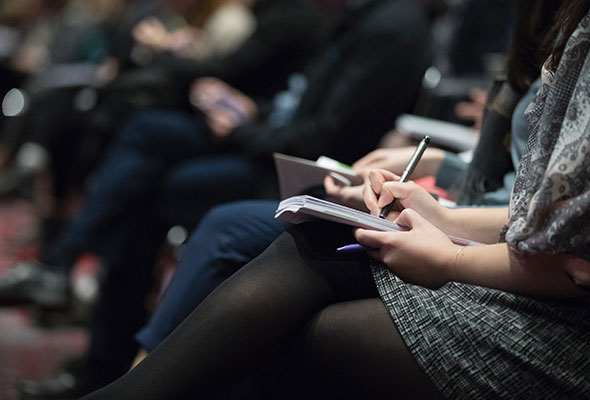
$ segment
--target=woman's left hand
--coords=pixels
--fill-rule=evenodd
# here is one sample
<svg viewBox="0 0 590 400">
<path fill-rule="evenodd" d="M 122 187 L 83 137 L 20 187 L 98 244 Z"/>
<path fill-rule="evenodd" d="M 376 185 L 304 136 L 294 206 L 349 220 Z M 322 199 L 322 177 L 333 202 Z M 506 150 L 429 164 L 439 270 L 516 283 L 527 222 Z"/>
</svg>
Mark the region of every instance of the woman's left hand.
<svg viewBox="0 0 590 400">
<path fill-rule="evenodd" d="M 406 282 L 434 289 L 439 287 L 446 283 L 455 279 L 454 267 L 454 260 L 458 249 L 445 234 L 412 209 L 404 209 L 394 222 L 410 230 L 403 232 L 384 232 L 362 229 L 356 229 L 355 236 L 358 242 L 366 247 L 373 248 L 367 252 L 372 257 L 383 262 L 398 276 Z"/>
</svg>

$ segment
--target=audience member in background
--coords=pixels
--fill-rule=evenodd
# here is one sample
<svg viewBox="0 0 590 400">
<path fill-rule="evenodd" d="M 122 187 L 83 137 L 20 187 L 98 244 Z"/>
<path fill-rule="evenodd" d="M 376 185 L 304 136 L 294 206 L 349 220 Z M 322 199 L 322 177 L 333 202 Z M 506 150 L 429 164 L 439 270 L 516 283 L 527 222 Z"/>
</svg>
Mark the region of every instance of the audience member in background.
<svg viewBox="0 0 590 400">
<path fill-rule="evenodd" d="M 8 0 L 0 5 L 0 94 L 2 98 L 12 89 L 20 86 L 27 77 L 39 71 L 42 67 L 47 56 L 46 44 L 52 38 L 57 27 L 60 11 L 64 7 L 65 1 L 22 0 Z M 0 167 L 6 165 L 9 160 L 9 150 L 4 146 L 0 146 Z M 11 115 L 11 110 L 3 107 L 0 119 L 1 128 L 7 115 Z M 1 140 L 4 134 L 0 134 Z"/>
<path fill-rule="evenodd" d="M 210 57 L 223 57 L 233 52 L 254 30 L 256 23 L 255 17 L 252 13 L 253 0 L 228 0 L 190 1 L 166 0 L 165 4 L 178 10 L 186 17 L 188 25 L 178 27 L 174 26 L 168 27 L 156 17 L 149 18 L 139 24 L 133 31 L 134 37 L 138 42 L 158 52 L 169 51 L 177 56 L 201 60 Z"/>
<path fill-rule="evenodd" d="M 63 174 L 64 164 L 57 154 L 67 154 L 66 158 L 72 159 L 80 136 L 73 133 L 86 111 L 91 108 L 95 101 L 93 90 L 81 90 L 88 85 L 99 85 L 109 75 L 108 71 L 115 61 L 111 57 L 114 42 L 121 52 L 129 53 L 130 49 L 123 51 L 124 43 L 118 30 L 120 24 L 134 8 L 130 0 L 122 1 L 102 0 L 93 2 L 70 0 L 53 19 L 53 35 L 43 34 L 43 42 L 36 45 L 37 51 L 45 55 L 39 66 L 21 85 L 13 87 L 12 95 L 8 95 L 4 100 L 5 105 L 11 104 L 14 98 L 15 107 L 20 104 L 20 109 L 11 110 L 4 127 L 0 147 L 14 159 L 12 165 L 4 165 L 0 175 L 0 197 L 6 197 L 24 188 L 30 189 L 32 177 L 52 165 L 58 177 Z"/>
<path fill-rule="evenodd" d="M 169 50 L 171 56 L 183 59 L 189 57 L 201 61 L 213 57 L 220 57 L 234 51 L 252 31 L 255 25 L 255 19 L 250 8 L 241 2 L 199 1 L 161 1 L 155 6 L 145 2 L 135 3 L 103 1 L 97 2 L 72 1 L 64 13 L 67 20 L 81 20 L 67 23 L 63 34 L 59 36 L 60 51 L 76 38 L 77 47 L 102 44 L 102 52 L 94 51 L 102 64 L 72 64 L 73 59 L 61 58 L 53 62 L 54 67 L 27 85 L 24 94 L 33 97 L 28 109 L 21 117 L 9 119 L 5 132 L 4 148 L 11 148 L 15 154 L 13 167 L 0 174 L 0 196 L 29 193 L 35 177 L 42 172 L 51 171 L 57 211 L 46 226 L 55 225 L 67 217 L 71 209 L 71 196 L 76 201 L 83 188 L 85 178 L 93 168 L 120 122 L 135 109 L 147 107 L 181 105 L 185 103 L 187 88 L 173 88 L 163 74 L 155 71 L 160 52 Z M 154 48 L 154 37 L 162 35 L 155 31 L 167 29 L 164 23 L 176 32 L 159 40 L 168 42 L 170 49 Z M 80 24 L 87 31 L 97 31 L 90 43 L 71 26 Z M 146 14 L 154 14 L 133 28 L 139 18 L 143 19 Z M 202 34 L 186 35 L 203 27 Z M 138 42 L 129 42 L 132 31 Z M 126 59 L 132 59 L 132 66 Z"/>
<path fill-rule="evenodd" d="M 432 147 L 427 150 L 411 178 L 418 179 L 427 176 L 436 176 L 437 186 L 450 190 L 454 189 L 462 205 L 483 206 L 506 206 L 528 137 L 525 115 L 526 108 L 533 100 L 541 84 L 540 79 L 532 83 L 539 74 L 543 52 L 541 40 L 551 28 L 560 1 L 551 0 L 537 3 L 522 3 L 519 12 L 521 22 L 517 29 L 508 67 L 510 80 L 495 82 L 485 114 L 485 122 L 481 140 L 476 151 L 476 159 L 469 166 L 452 154 Z M 136 336 L 143 350 L 136 359 L 137 364 L 188 316 L 191 311 L 224 280 L 260 253 L 281 233 L 292 225 L 273 218 L 278 203 L 273 201 L 247 201 L 217 206 L 206 215 L 193 234 L 172 279 L 149 322 Z M 377 149 L 352 165 L 359 174 L 366 174 L 372 169 L 385 169 L 400 176 L 415 147 L 394 149 Z M 362 187 L 339 187 L 329 176 L 324 184 L 328 199 L 355 208 L 367 211 L 362 199 Z M 495 170 L 481 166 L 509 157 L 512 163 L 510 168 L 501 163 Z M 500 146 L 505 144 L 508 139 L 510 144 L 509 150 Z M 474 191 L 472 182 L 475 178 L 479 183 Z M 493 148 L 491 159 L 485 156 Z M 453 182 L 462 182 L 461 187 Z M 505 126 L 510 119 L 511 126 Z"/>
<path fill-rule="evenodd" d="M 590 160 L 585 153 L 590 143 L 588 69 L 590 65 L 590 1 L 580 0 L 564 3 L 550 37 L 557 41 L 542 71 L 543 85 L 526 114 L 531 134 L 514 187 L 509 214 L 507 209 L 443 209 L 426 191 L 411 183 L 400 183 L 391 172 L 372 170 L 364 194 L 365 206 L 375 214 L 395 197 L 406 210 L 389 217 L 410 230 L 406 232 L 379 232 L 357 229 L 353 237 L 368 248 L 367 254 L 338 254 L 333 250 L 351 241 L 350 227 L 329 223 L 314 223 L 290 229 L 246 267 L 219 287 L 161 344 L 141 364 L 113 384 L 83 399 L 176 398 L 206 397 L 243 374 L 261 368 L 270 367 L 275 398 L 379 398 L 392 395 L 401 398 L 550 398 L 557 397 L 586 398 L 590 390 L 590 367 L 588 334 L 590 310 L 589 181 L 585 179 Z M 446 235 L 469 237 L 486 245 L 457 248 Z"/>
<path fill-rule="evenodd" d="M 509 46 L 516 16 L 517 0 L 462 0 L 458 1 L 448 1 L 449 9 L 437 22 L 433 27 L 433 38 L 435 49 L 433 67 L 426 80 L 423 94 L 416 111 L 434 118 L 455 122 L 465 123 L 464 119 L 453 111 L 458 101 L 467 100 L 472 88 L 487 89 L 489 83 L 501 70 L 504 65 L 504 56 Z"/>
<path fill-rule="evenodd" d="M 110 240 L 117 235 L 110 233 L 127 219 L 133 220 L 140 204 L 145 206 L 145 196 L 156 194 L 163 178 L 172 179 L 177 166 L 193 176 L 184 187 L 194 199 L 190 204 L 194 214 L 202 213 L 201 204 L 208 206 L 217 199 L 232 197 L 245 180 L 252 183 L 245 188 L 252 196 L 260 187 L 256 173 L 257 164 L 248 156 L 261 158 L 267 164 L 273 151 L 283 151 L 311 157 L 326 153 L 348 162 L 375 145 L 379 136 L 399 112 L 410 107 L 429 57 L 426 22 L 418 6 L 412 0 L 377 0 L 350 7 L 348 14 L 333 31 L 330 41 L 314 60 L 307 71 L 307 89 L 298 88 L 301 101 L 286 109 L 275 103 L 266 119 L 258 105 L 237 90 L 218 80 L 206 79 L 198 80 L 193 91 L 204 117 L 196 118 L 190 114 L 166 112 L 141 114 L 126 125 L 98 174 L 94 185 L 80 213 L 71 223 L 59 242 L 48 251 L 46 266 L 32 268 L 40 273 L 39 278 L 54 269 L 64 279 L 63 272 L 68 271 L 81 251 L 97 246 L 101 238 Z M 225 179 L 232 183 L 230 191 L 221 192 L 220 182 Z M 244 166 L 240 169 L 219 164 L 219 160 Z M 211 97 L 223 94 L 222 101 L 211 102 Z M 393 61 L 403 52 L 405 61 Z M 277 111 L 290 114 L 277 115 Z"/>
<path fill-rule="evenodd" d="M 142 350 L 136 358 L 136 365 L 171 332 L 220 284 L 237 270 L 260 254 L 269 244 L 292 225 L 274 218 L 278 202 L 261 200 L 231 203 L 215 207 L 204 216 L 188 243 L 173 276 L 148 323 L 136 336 Z M 447 152 L 430 147 L 413 175 L 415 179 L 427 176 L 436 176 L 437 185 L 449 185 L 463 173 L 464 168 L 454 156 L 445 157 Z M 360 174 L 366 173 L 374 168 L 386 169 L 400 176 L 415 147 L 395 149 L 380 149 L 371 153 L 353 165 Z M 519 103 L 513 116 L 511 152 L 517 169 L 528 135 L 526 126 L 522 126 L 525 108 L 533 99 L 539 85 L 535 84 Z M 326 197 L 332 201 L 365 211 L 361 187 L 345 188 L 337 185 L 329 176 L 325 183 Z M 463 203 L 482 206 L 500 206 L 508 204 L 510 191 L 514 181 L 514 170 L 504 177 L 505 186 L 485 193 L 476 203 Z"/>
<path fill-rule="evenodd" d="M 21 389 L 28 397 L 45 398 L 53 396 L 75 397 L 114 378 L 127 370 L 136 352 L 136 344 L 132 336 L 145 321 L 146 311 L 146 297 L 152 286 L 154 263 L 163 237 L 159 228 L 157 214 L 144 198 L 140 198 L 141 205 L 132 209 L 136 217 L 121 218 L 120 223 L 109 227 L 116 232 L 89 243 L 101 257 L 102 262 L 106 267 L 101 275 L 101 293 L 90 326 L 91 335 L 90 348 L 84 360 L 78 360 L 66 367 L 65 379 L 60 375 L 46 381 L 30 383 Z M 237 51 L 223 59 L 211 60 L 205 63 L 191 63 L 188 69 L 175 58 L 162 54 L 162 58 L 172 76 L 181 76 L 188 83 L 192 77 L 206 71 L 216 71 L 215 76 L 228 77 L 230 82 L 242 83 L 242 87 L 258 99 L 264 99 L 271 89 L 277 91 L 279 80 L 286 79 L 288 72 L 302 64 L 316 48 L 325 28 L 326 15 L 303 1 L 281 0 L 257 1 L 260 18 L 256 31 Z M 169 193 L 170 199 L 175 201 L 172 206 L 183 216 L 179 208 L 190 208 L 185 198 L 176 196 L 191 189 L 185 173 L 179 173 L 169 186 L 162 185 L 161 193 L 176 185 L 176 191 Z M 151 200 L 159 202 L 156 193 Z M 220 157 L 219 164 L 223 164 L 225 159 Z M 211 198 L 212 203 L 221 200 Z M 162 208 L 168 208 L 166 203 Z"/>
</svg>

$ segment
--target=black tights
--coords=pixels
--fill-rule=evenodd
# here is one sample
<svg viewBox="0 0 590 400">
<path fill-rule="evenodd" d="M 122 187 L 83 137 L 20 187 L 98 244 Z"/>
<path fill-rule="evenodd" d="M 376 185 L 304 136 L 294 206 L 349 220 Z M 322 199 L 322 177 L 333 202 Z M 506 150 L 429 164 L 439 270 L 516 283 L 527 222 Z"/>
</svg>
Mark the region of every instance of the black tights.
<svg viewBox="0 0 590 400">
<path fill-rule="evenodd" d="M 292 385 L 287 382 L 306 383 L 298 398 L 405 398 L 437 398 L 437 392 L 410 354 L 378 295 L 369 269 L 367 256 L 361 253 L 344 255 L 335 253 L 335 248 L 351 242 L 350 228 L 326 223 L 313 223 L 299 226 L 283 234 L 262 254 L 220 286 L 164 341 L 137 367 L 118 380 L 83 399 L 151 399 L 204 398 L 249 373 L 273 363 L 281 356 L 284 373 L 274 382 L 285 382 L 285 389 Z"/>
</svg>

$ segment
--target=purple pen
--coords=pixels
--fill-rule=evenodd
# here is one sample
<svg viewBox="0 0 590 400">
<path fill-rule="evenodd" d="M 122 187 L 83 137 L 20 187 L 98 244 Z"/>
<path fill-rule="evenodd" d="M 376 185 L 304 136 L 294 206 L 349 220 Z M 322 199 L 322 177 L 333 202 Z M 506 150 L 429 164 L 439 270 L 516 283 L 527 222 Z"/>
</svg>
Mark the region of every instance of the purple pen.
<svg viewBox="0 0 590 400">
<path fill-rule="evenodd" d="M 369 248 L 366 247 L 360 244 L 349 244 L 351 245 L 346 245 L 342 247 L 336 249 L 336 252 L 340 253 L 345 252 L 359 252 L 368 250 Z"/>
</svg>

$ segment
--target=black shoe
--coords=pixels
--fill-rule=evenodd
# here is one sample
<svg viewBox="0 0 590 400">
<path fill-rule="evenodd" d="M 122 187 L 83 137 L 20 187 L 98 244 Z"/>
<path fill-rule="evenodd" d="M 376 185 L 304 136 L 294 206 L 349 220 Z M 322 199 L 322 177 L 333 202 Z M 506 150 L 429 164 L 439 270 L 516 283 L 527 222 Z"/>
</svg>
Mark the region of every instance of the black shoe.
<svg viewBox="0 0 590 400">
<path fill-rule="evenodd" d="M 38 262 L 29 262 L 27 263 L 21 263 L 6 272 L 4 276 L 0 278 L 0 306 L 37 305 L 44 309 L 57 310 L 66 308 L 68 301 L 69 280 L 67 274 L 56 271 Z"/>
<path fill-rule="evenodd" d="M 20 400 L 66 400 L 77 399 L 98 389 L 112 382 L 118 376 L 112 376 L 106 368 L 99 368 L 88 363 L 86 359 L 81 358 L 68 363 L 63 371 L 52 377 L 38 381 L 23 381 L 17 388 Z"/>
</svg>

